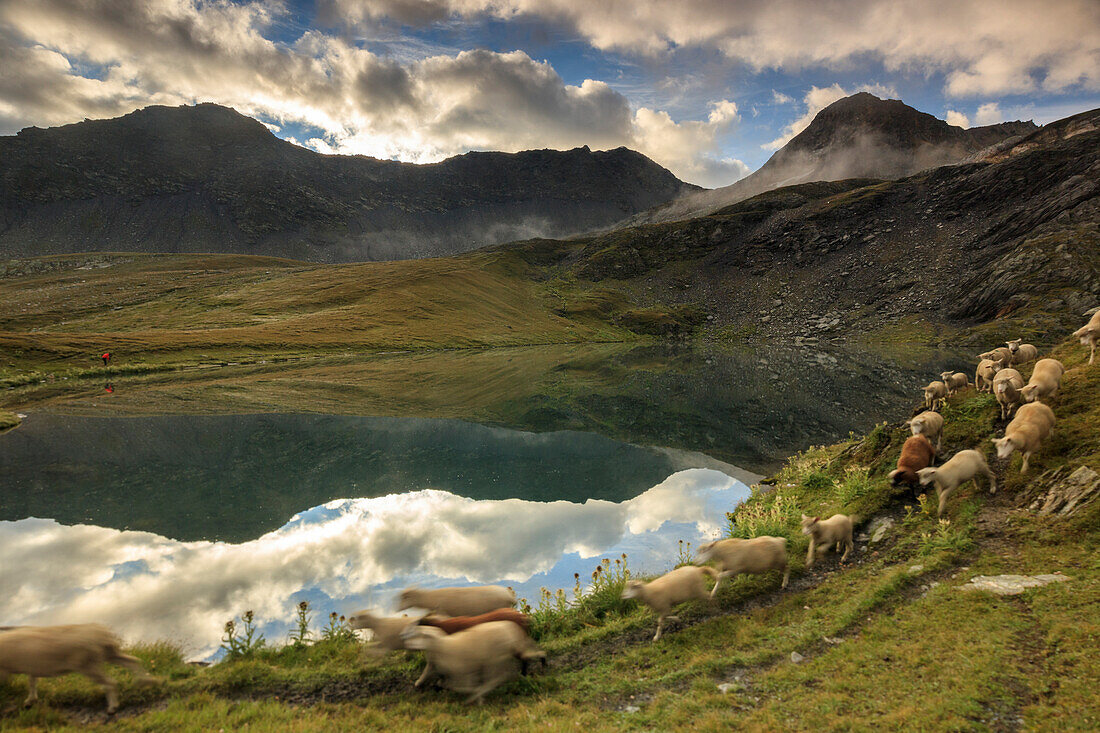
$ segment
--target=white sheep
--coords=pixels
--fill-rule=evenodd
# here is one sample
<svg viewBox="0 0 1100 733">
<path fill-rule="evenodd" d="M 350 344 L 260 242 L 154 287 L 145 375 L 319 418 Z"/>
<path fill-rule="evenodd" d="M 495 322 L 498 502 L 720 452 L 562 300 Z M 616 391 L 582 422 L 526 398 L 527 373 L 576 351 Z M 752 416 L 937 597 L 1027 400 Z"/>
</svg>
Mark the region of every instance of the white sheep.
<svg viewBox="0 0 1100 733">
<path fill-rule="evenodd" d="M 1023 455 L 1021 473 L 1027 472 L 1031 455 L 1039 450 L 1042 443 L 1052 435 L 1055 422 L 1055 415 L 1049 407 L 1041 403 L 1028 403 L 1019 408 L 1014 419 L 1006 428 L 1004 437 L 992 440 L 997 450 L 998 457 L 1002 459 L 1009 458 L 1014 451 L 1020 451 Z"/>
<path fill-rule="evenodd" d="M 790 574 L 786 550 L 787 538 L 762 536 L 750 539 L 732 538 L 710 542 L 698 547 L 698 562 L 716 561 L 719 573 L 709 598 L 714 598 L 723 578 L 742 573 L 759 574 L 774 570 L 783 570 L 784 574 L 781 587 L 785 588 L 788 584 Z"/>
<path fill-rule="evenodd" d="M 835 546 L 837 552 L 845 548 L 840 563 L 845 562 L 854 548 L 853 537 L 853 526 L 858 519 L 854 516 L 836 514 L 824 521 L 819 517 L 809 517 L 803 513 L 801 522 L 802 534 L 811 536 L 807 556 L 806 567 L 811 568 L 815 563 L 818 556 L 823 554 Z"/>
<path fill-rule="evenodd" d="M 475 616 L 501 608 L 513 607 L 515 600 L 515 594 L 511 589 L 497 585 L 490 586 L 450 587 L 431 589 L 407 588 L 400 593 L 398 611 L 416 607 L 450 616 Z"/>
<path fill-rule="evenodd" d="M 1011 365 L 1011 349 L 1006 346 L 1004 347 L 999 347 L 979 355 L 978 359 L 987 359 L 1001 362 L 1003 368 Z"/>
<path fill-rule="evenodd" d="M 1090 347 L 1090 352 L 1089 365 L 1093 364 L 1095 355 L 1096 346 L 1100 339 L 1100 309 L 1092 317 L 1087 324 L 1073 333 L 1073 336 L 1079 338 L 1081 344 Z"/>
<path fill-rule="evenodd" d="M 74 672 L 83 674 L 103 687 L 106 693 L 108 714 L 113 714 L 118 708 L 117 684 L 102 669 L 102 664 L 111 663 L 130 669 L 142 682 L 155 682 L 155 678 L 149 676 L 136 658 L 121 652 L 119 639 L 111 630 L 98 624 L 78 624 L 58 626 L 23 626 L 0 632 L 0 682 L 5 681 L 9 674 L 27 674 L 29 691 L 24 706 L 31 706 L 37 699 L 37 679 L 43 677 L 52 677 Z"/>
<path fill-rule="evenodd" d="M 396 617 L 377 616 L 368 610 L 359 610 L 347 617 L 348 625 L 353 629 L 369 629 L 372 633 L 372 640 L 374 644 L 369 648 L 372 653 L 379 655 L 405 648 L 400 634 L 411 625 L 416 624 L 419 619 L 403 615 Z"/>
<path fill-rule="evenodd" d="M 1008 368 L 997 373 L 993 381 L 993 392 L 1001 408 L 1001 420 L 1009 418 L 1019 406 L 1026 401 L 1020 391 L 1024 385 L 1024 380 L 1022 375 L 1017 369 Z"/>
<path fill-rule="evenodd" d="M 965 373 L 959 372 L 945 371 L 940 374 L 942 382 L 947 386 L 947 395 L 953 395 L 959 391 L 968 387 L 969 383 L 968 377 Z"/>
<path fill-rule="evenodd" d="M 1026 402 L 1033 402 L 1047 398 L 1054 398 L 1060 386 L 1060 380 L 1065 372 L 1065 367 L 1061 362 L 1055 359 L 1046 358 L 1038 361 L 1035 365 L 1028 383 L 1020 391 Z"/>
<path fill-rule="evenodd" d="M 659 641 L 665 620 L 679 620 L 678 617 L 669 615 L 673 606 L 692 600 L 706 600 L 710 598 L 705 585 L 704 576 L 709 576 L 717 581 L 720 574 L 711 567 L 691 566 L 684 566 L 671 571 L 648 583 L 633 580 L 628 581 L 621 597 L 627 599 L 637 598 L 647 605 L 658 617 L 658 625 L 653 641 Z"/>
<path fill-rule="evenodd" d="M 468 703 L 481 703 L 485 695 L 500 685 L 518 676 L 519 668 L 517 661 L 525 663 L 539 658 L 545 663 L 545 654 L 516 623 L 509 621 L 491 621 L 448 635 L 443 630 L 433 626 L 410 626 L 401 634 L 406 649 L 423 651 L 429 665 L 415 685 L 419 687 L 437 676 L 442 678 L 445 686 L 459 693 L 469 693 Z"/>
<path fill-rule="evenodd" d="M 992 388 L 992 382 L 997 372 L 1004 368 L 1004 362 L 987 359 L 982 359 L 977 366 L 975 374 L 975 387 L 978 392 L 990 392 Z"/>
<path fill-rule="evenodd" d="M 948 391 L 947 385 L 941 381 L 933 381 L 927 385 L 924 389 L 925 406 L 930 409 L 935 410 L 943 405 L 947 395 Z"/>
<path fill-rule="evenodd" d="M 1010 352 L 1010 359 L 1008 364 L 1013 365 L 1021 364 L 1038 359 L 1038 349 L 1034 345 L 1022 343 L 1022 339 L 1014 339 L 1016 340 L 1007 341 L 1006 344 Z"/>
<path fill-rule="evenodd" d="M 942 516 L 949 496 L 964 482 L 973 479 L 975 487 L 978 487 L 977 474 L 983 474 L 989 479 L 991 495 L 996 493 L 996 480 L 983 455 L 975 449 L 961 450 L 939 467 L 930 467 L 919 470 L 918 474 L 921 485 L 934 484 L 939 498 L 938 516 Z"/>
<path fill-rule="evenodd" d="M 935 445 L 937 452 L 940 448 L 942 433 L 944 422 L 943 416 L 934 411 L 925 411 L 913 417 L 904 424 L 910 428 L 912 435 L 922 435 Z"/>
</svg>

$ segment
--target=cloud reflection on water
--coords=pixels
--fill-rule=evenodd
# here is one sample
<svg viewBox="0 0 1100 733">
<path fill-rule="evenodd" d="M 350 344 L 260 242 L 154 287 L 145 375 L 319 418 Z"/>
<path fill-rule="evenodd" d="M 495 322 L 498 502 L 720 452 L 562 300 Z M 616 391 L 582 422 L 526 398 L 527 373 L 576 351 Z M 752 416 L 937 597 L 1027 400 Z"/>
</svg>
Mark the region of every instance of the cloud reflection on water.
<svg viewBox="0 0 1100 733">
<path fill-rule="evenodd" d="M 131 641 L 169 638 L 183 643 L 189 655 L 206 658 L 216 651 L 224 621 L 251 608 L 270 641 L 284 639 L 296 602 L 309 599 L 321 618 L 331 610 L 345 612 L 369 604 L 389 608 L 393 591 L 410 583 L 429 585 L 504 582 L 532 601 L 541 587 L 571 587 L 574 571 L 586 577 L 596 558 L 627 551 L 633 569 L 659 571 L 674 564 L 677 542 L 715 536 L 724 525 L 724 513 L 749 494 L 746 485 L 715 469 L 681 470 L 640 495 L 620 503 L 599 500 L 539 502 L 520 500 L 476 500 L 440 491 L 419 491 L 374 498 L 334 500 L 296 515 L 281 528 L 245 543 L 174 541 L 155 534 L 85 525 L 65 526 L 53 520 L 32 518 L 0 524 L 0 624 L 41 624 L 95 621 L 111 625 Z"/>
</svg>

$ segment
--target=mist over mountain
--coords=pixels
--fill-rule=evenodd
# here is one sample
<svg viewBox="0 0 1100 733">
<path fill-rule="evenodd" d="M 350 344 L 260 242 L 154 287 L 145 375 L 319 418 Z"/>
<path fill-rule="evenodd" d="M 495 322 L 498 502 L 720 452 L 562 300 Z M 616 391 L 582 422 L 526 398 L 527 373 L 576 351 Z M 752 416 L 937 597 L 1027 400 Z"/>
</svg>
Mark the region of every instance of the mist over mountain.
<svg viewBox="0 0 1100 733">
<path fill-rule="evenodd" d="M 325 156 L 276 138 L 262 123 L 216 104 L 178 107 L 149 107 L 116 119 L 89 121 L 50 129 L 28 128 L 13 136 L 0 137 L 0 254 L 11 257 L 91 251 L 208 252 L 272 255 L 324 262 L 400 259 L 451 254 L 495 243 L 536 236 L 564 236 L 608 225 L 695 189 L 644 156 L 625 148 L 594 152 L 585 147 L 567 151 L 535 150 L 517 153 L 473 152 L 433 164 L 420 165 L 355 156 Z"/>
<path fill-rule="evenodd" d="M 1009 122 L 967 129 L 954 126 L 896 100 L 884 100 L 864 91 L 839 100 L 819 112 L 810 125 L 781 148 L 757 171 L 732 185 L 716 189 L 687 193 L 675 201 L 632 218 L 630 224 L 679 219 L 702 215 L 775 188 L 817 181 L 833 181 L 856 178 L 896 179 L 927 169 L 959 163 L 990 147 L 1019 139 L 1039 129 L 1033 122 Z"/>
<path fill-rule="evenodd" d="M 610 316 L 634 328 L 644 311 L 649 332 L 672 333 L 696 330 L 726 338 L 890 338 L 911 328 L 914 341 L 957 341 L 958 329 L 975 329 L 969 338 L 992 343 L 1023 335 L 1040 343 L 1051 333 L 1071 331 L 1100 293 L 1100 108 L 1051 123 L 1025 137 L 989 149 L 964 164 L 939 167 L 895 180 L 857 179 L 799 184 L 768 191 L 700 217 L 632 227 L 563 242 L 532 242 L 507 245 L 531 262 L 569 271 L 579 283 L 592 282 L 593 293 L 562 307 L 565 313 L 613 312 L 604 291 L 613 288 L 632 294 L 634 311 Z"/>
</svg>

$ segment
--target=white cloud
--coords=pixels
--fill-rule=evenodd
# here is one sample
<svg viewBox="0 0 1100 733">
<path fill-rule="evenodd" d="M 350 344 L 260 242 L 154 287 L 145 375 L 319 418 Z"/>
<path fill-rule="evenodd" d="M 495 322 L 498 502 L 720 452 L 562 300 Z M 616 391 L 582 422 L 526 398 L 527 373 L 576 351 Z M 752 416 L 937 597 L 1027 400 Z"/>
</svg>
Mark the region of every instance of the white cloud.
<svg viewBox="0 0 1100 733">
<path fill-rule="evenodd" d="M 776 90 L 772 90 L 773 98 L 773 104 L 779 105 L 792 104 L 795 100 L 788 95 Z"/>
<path fill-rule="evenodd" d="M 964 113 L 953 110 L 948 110 L 945 118 L 947 123 L 965 129 L 969 128 L 971 125 L 969 118 Z"/>
<path fill-rule="evenodd" d="M 819 112 L 831 104 L 841 99 L 857 92 L 868 92 L 880 97 L 887 98 L 896 96 L 897 92 L 892 87 L 876 83 L 861 85 L 852 91 L 848 91 L 841 87 L 837 82 L 828 87 L 820 88 L 813 85 L 802 100 L 806 107 L 806 112 L 801 116 L 787 125 L 777 138 L 760 146 L 766 150 L 776 150 L 782 147 L 794 137 L 807 128 Z"/>
<path fill-rule="evenodd" d="M 946 74 L 945 90 L 954 97 L 1028 92 L 1032 90 L 1061 91 L 1071 87 L 1100 88 L 1100 4 L 1093 0 L 1049 0 L 1040 4 L 1030 0 L 927 0 L 923 2 L 852 0 L 839 5 L 815 0 L 740 0 L 734 4 L 725 0 L 632 0 L 628 2 L 593 2 L 585 0 L 325 0 L 333 16 L 352 23 L 373 24 L 390 19 L 409 24 L 424 24 L 452 18 L 493 17 L 506 20 L 520 16 L 535 17 L 571 28 L 597 48 L 651 55 L 666 54 L 681 46 L 712 48 L 755 69 L 847 68 L 860 58 L 871 57 L 889 69 Z"/>
<path fill-rule="evenodd" d="M 588 79 L 577 85 L 566 84 L 549 63 L 536 61 L 521 51 L 498 53 L 482 50 L 430 56 L 401 65 L 336 37 L 309 30 L 290 45 L 275 43 L 263 34 L 278 18 L 279 6 L 262 3 L 199 3 L 194 0 L 93 0 L 77 5 L 61 0 L 12 0 L 0 7 L 0 20 L 8 30 L 0 39 L 0 59 L 6 71 L 0 78 L 0 132 L 12 132 L 28 124 L 50 125 L 124 113 L 150 103 L 218 102 L 280 125 L 299 122 L 324 131 L 305 143 L 324 153 L 356 153 L 415 162 L 432 162 L 473 149 L 513 151 L 531 148 L 636 147 L 684 179 L 706 185 L 728 184 L 741 174 L 741 165 L 718 156 L 718 137 L 737 123 L 736 105 L 726 100 L 716 102 L 708 119 L 677 122 L 661 110 L 632 109 L 628 99 L 602 81 Z M 102 79 L 85 78 L 79 66 L 98 65 L 106 69 Z"/>
<path fill-rule="evenodd" d="M 215 652 L 224 621 L 250 609 L 273 642 L 284 635 L 296 601 L 307 596 L 319 611 L 351 611 L 368 601 L 385 606 L 394 590 L 410 583 L 507 582 L 529 598 L 554 577 L 564 578 L 560 586 L 571 586 L 573 571 L 592 567 L 587 559 L 618 548 L 629 548 L 634 569 L 666 569 L 675 559 L 676 536 L 651 534 L 669 522 L 694 536 L 715 536 L 724 524 L 724 511 L 749 494 L 747 487 L 717 470 L 691 469 L 677 473 L 637 497 L 621 503 L 597 500 L 584 502 L 479 501 L 439 491 L 421 491 L 369 499 L 336 500 L 297 515 L 282 528 L 241 544 L 175 541 L 146 532 L 124 531 L 86 525 L 64 526 L 43 518 L 0 523 L 0 617 L 8 624 L 44 624 L 96 621 L 113 627 L 130 640 L 176 639 L 186 642 L 197 657 Z"/>
<path fill-rule="evenodd" d="M 979 126 L 996 124 L 1004 121 L 1004 116 L 998 104 L 993 102 L 980 105 L 975 113 L 974 120 L 975 124 Z"/>
</svg>

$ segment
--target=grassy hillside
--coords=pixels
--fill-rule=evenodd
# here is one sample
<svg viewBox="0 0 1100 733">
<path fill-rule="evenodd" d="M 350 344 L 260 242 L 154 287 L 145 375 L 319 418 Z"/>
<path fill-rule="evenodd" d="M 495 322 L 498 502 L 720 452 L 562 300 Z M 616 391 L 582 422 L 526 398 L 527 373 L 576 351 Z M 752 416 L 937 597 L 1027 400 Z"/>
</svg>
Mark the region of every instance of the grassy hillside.
<svg viewBox="0 0 1100 733">
<path fill-rule="evenodd" d="M 548 670 L 499 689 L 483 707 L 469 708 L 447 691 L 416 692 L 410 687 L 421 663 L 414 654 L 362 658 L 357 644 L 339 637 L 303 647 L 263 650 L 203 669 L 184 664 L 175 649 L 165 644 L 135 651 L 167 682 L 153 687 L 135 687 L 123 673 L 122 709 L 111 727 L 123 730 L 182 729 L 319 730 L 361 728 L 436 730 L 589 729 L 847 729 L 1094 730 L 1098 726 L 1100 663 L 1100 499 L 1067 517 L 1040 516 L 1028 509 L 1043 475 L 1062 466 L 1100 468 L 1100 365 L 1086 366 L 1081 346 L 1065 342 L 1052 353 L 1070 367 L 1054 409 L 1059 418 L 1054 439 L 1035 457 L 1029 475 L 1019 476 L 1020 458 L 992 463 L 1004 489 L 994 496 L 967 486 L 951 499 L 946 520 L 936 521 L 934 501 L 891 489 L 886 478 L 906 434 L 902 425 L 880 425 L 865 436 L 798 454 L 773 477 L 774 490 L 758 492 L 732 516 L 731 531 L 740 534 L 780 533 L 788 537 L 793 570 L 791 587 L 781 592 L 778 577 L 741 578 L 720 593 L 718 603 L 690 605 L 660 643 L 652 644 L 653 616 L 616 598 L 622 577 L 608 559 L 597 592 L 580 601 L 533 598 L 537 637 L 552 659 Z M 13 710 L 25 692 L 23 677 L 0 688 L 1 726 L 67 729 L 103 723 L 102 697 L 86 680 L 70 677 L 41 683 L 42 704 L 29 711 Z M 852 562 L 840 568 L 834 556 L 807 572 L 803 558 L 807 543 L 796 527 L 801 512 L 824 514 L 841 511 L 896 520 L 879 544 L 858 543 Z M 976 447 L 991 455 L 990 437 L 1002 430 L 993 398 L 967 390 L 948 402 L 944 452 Z M 976 575 L 1063 573 L 1070 579 L 1006 598 L 958 589 Z"/>
<path fill-rule="evenodd" d="M 98 355 L 111 350 L 115 369 L 141 371 L 170 363 L 257 360 L 273 355 L 321 354 L 354 351 L 464 347 L 622 340 L 635 335 L 604 320 L 583 314 L 558 315 L 562 299 L 532 277 L 531 267 L 515 256 L 480 253 L 463 257 L 336 266 L 312 265 L 289 260 L 239 256 L 147 255 L 79 255 L 10 262 L 0 281 L 0 298 L 6 303 L 0 318 L 0 379 L 34 369 L 50 373 L 101 366 Z M 112 373 L 99 368 L 95 376 Z"/>
</svg>

